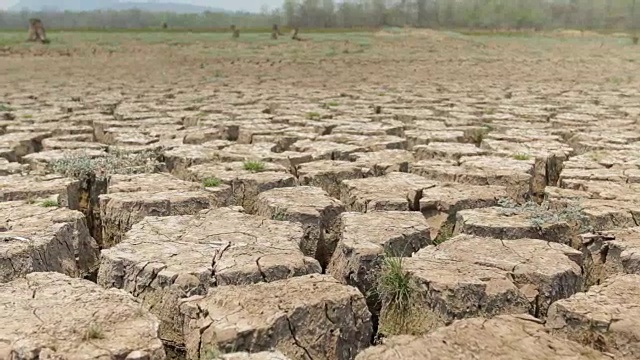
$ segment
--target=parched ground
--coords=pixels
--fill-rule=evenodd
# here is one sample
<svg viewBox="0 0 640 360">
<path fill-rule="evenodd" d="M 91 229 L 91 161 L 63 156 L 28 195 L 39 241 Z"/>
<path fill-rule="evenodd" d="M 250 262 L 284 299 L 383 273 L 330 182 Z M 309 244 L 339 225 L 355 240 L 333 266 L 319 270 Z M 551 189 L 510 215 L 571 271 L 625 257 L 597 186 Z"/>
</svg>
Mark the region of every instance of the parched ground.
<svg viewBox="0 0 640 360">
<path fill-rule="evenodd" d="M 23 33 L 0 33 L 0 286 L 1 290 L 0 358 L 149 359 L 303 359 L 307 360 L 402 359 L 639 359 L 640 351 L 636 309 L 640 306 L 640 73 L 640 50 L 626 36 L 560 31 L 545 33 L 475 34 L 426 30 L 390 30 L 374 32 L 300 34 L 306 41 L 271 40 L 268 33 L 242 33 L 238 41 L 219 33 L 155 32 L 50 32 L 51 45 L 25 44 Z M 387 300 L 393 263 L 408 280 L 411 305 L 402 313 Z M 117 329 L 137 329 L 124 337 Z"/>
</svg>

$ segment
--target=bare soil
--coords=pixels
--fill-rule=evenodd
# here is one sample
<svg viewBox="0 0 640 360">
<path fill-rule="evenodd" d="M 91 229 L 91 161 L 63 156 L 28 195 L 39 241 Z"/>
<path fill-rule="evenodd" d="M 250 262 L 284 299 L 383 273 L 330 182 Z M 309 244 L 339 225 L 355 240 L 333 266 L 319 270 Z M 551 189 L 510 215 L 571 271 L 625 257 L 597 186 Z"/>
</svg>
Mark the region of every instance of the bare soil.
<svg viewBox="0 0 640 360">
<path fill-rule="evenodd" d="M 609 359 L 637 359 L 640 345 L 632 320 L 618 321 L 619 313 L 632 319 L 640 303 L 637 293 L 640 220 L 640 74 L 640 53 L 629 37 L 571 32 L 466 35 L 450 31 L 395 29 L 366 33 L 304 33 L 304 41 L 249 32 L 234 40 L 228 34 L 165 32 L 48 32 L 50 44 L 24 43 L 23 34 L 0 33 L 0 233 L 0 282 L 10 310 L 0 324 L 0 358 L 32 358 L 32 353 L 53 358 L 96 359 L 111 351 L 118 359 L 213 359 L 224 353 L 226 359 L 396 359 L 455 359 L 466 355 L 484 359 Z M 404 307 L 435 320 L 427 326 L 418 319 L 393 318 Z M 134 322 L 145 333 L 122 335 L 113 331 Z M 35 294 L 43 289 L 55 296 L 62 291 L 70 297 L 44 301 Z M 69 339 L 57 344 L 51 328 L 62 325 Z M 391 327 L 411 335 L 397 336 L 385 333 Z"/>
</svg>

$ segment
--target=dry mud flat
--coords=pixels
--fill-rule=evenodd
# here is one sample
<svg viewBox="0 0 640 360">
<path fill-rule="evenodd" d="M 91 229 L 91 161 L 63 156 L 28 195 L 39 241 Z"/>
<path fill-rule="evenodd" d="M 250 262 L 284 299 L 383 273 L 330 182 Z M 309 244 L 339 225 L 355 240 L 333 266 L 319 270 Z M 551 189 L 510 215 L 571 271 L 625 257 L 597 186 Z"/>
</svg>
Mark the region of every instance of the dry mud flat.
<svg viewBox="0 0 640 360">
<path fill-rule="evenodd" d="M 622 82 L 635 60 L 629 49 L 608 43 L 562 42 L 563 49 L 580 57 L 579 63 L 543 42 L 530 49 L 515 40 L 485 40 L 427 33 L 376 38 L 370 53 L 317 55 L 324 42 L 305 42 L 312 57 L 277 61 L 250 54 L 238 60 L 202 54 L 202 45 L 185 44 L 179 52 L 167 45 L 122 45 L 117 55 L 74 53 L 60 60 L 53 47 L 38 57 L 2 56 L 0 81 L 9 85 L 0 102 L 0 359 L 229 359 L 238 360 L 467 359 L 639 359 L 637 328 L 640 266 L 640 152 L 638 88 Z M 210 45 L 217 50 L 239 49 L 247 43 L 226 41 Z M 603 48 L 625 62 L 601 56 Z M 46 61 L 49 72 L 31 72 Z M 598 87 L 570 83 L 577 77 Z M 92 76 L 62 76 L 70 70 Z M 597 78 L 604 71 L 619 80 Z M 429 60 L 415 57 L 429 49 Z M 223 75 L 211 78 L 212 66 Z M 35 78 L 21 83 L 25 73 Z"/>
</svg>

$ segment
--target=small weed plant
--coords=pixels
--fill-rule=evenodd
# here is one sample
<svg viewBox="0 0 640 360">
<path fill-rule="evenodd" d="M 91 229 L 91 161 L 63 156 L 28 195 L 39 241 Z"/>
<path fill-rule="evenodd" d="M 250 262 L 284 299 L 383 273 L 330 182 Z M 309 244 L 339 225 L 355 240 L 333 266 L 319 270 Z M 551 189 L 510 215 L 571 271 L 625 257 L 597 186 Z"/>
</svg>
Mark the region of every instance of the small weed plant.
<svg viewBox="0 0 640 360">
<path fill-rule="evenodd" d="M 513 159 L 518 160 L 528 160 L 530 159 L 530 155 L 522 153 L 518 153 L 513 155 Z"/>
<path fill-rule="evenodd" d="M 455 225 L 454 224 L 450 222 L 446 222 L 441 226 L 437 236 L 436 237 L 433 241 L 434 245 L 438 245 L 448 240 L 453 236 L 454 230 Z"/>
<path fill-rule="evenodd" d="M 40 206 L 45 207 L 59 207 L 59 204 L 57 200 L 49 199 L 45 199 L 40 205 Z"/>
<path fill-rule="evenodd" d="M 265 166 L 264 162 L 258 161 L 245 161 L 243 165 L 244 169 L 251 172 L 260 172 L 264 170 Z"/>
<path fill-rule="evenodd" d="M 312 120 L 319 120 L 321 118 L 321 114 L 317 112 L 309 112 L 306 114 L 306 118 Z"/>
<path fill-rule="evenodd" d="M 209 178 L 207 178 L 203 180 L 203 185 L 205 188 L 216 187 L 222 184 L 222 182 L 220 179 L 213 177 Z"/>
<path fill-rule="evenodd" d="M 85 335 L 85 340 L 105 339 L 104 338 L 104 332 L 102 327 L 100 324 L 92 322 L 87 329 Z"/>
<path fill-rule="evenodd" d="M 278 208 L 277 208 L 275 212 L 272 216 L 272 220 L 281 221 L 285 221 L 287 218 L 287 214 L 286 209 Z"/>
</svg>

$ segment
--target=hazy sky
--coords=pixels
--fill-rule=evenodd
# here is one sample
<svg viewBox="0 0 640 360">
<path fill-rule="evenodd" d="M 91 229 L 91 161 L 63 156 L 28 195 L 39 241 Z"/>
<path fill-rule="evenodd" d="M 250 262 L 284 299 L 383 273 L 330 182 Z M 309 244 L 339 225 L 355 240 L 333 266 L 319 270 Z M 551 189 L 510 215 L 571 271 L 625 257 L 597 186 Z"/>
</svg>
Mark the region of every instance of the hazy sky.
<svg viewBox="0 0 640 360">
<path fill-rule="evenodd" d="M 279 7 L 282 3 L 282 0 L 158 0 L 158 2 L 165 2 L 188 3 L 199 5 L 224 8 L 231 10 L 249 10 L 258 11 L 262 5 L 266 4 L 271 8 Z M 0 9 L 5 9 L 19 2 L 19 0 L 0 0 Z M 133 1 L 149 1 L 147 0 L 130 0 Z M 53 4 L 57 0 L 50 0 Z"/>
</svg>

